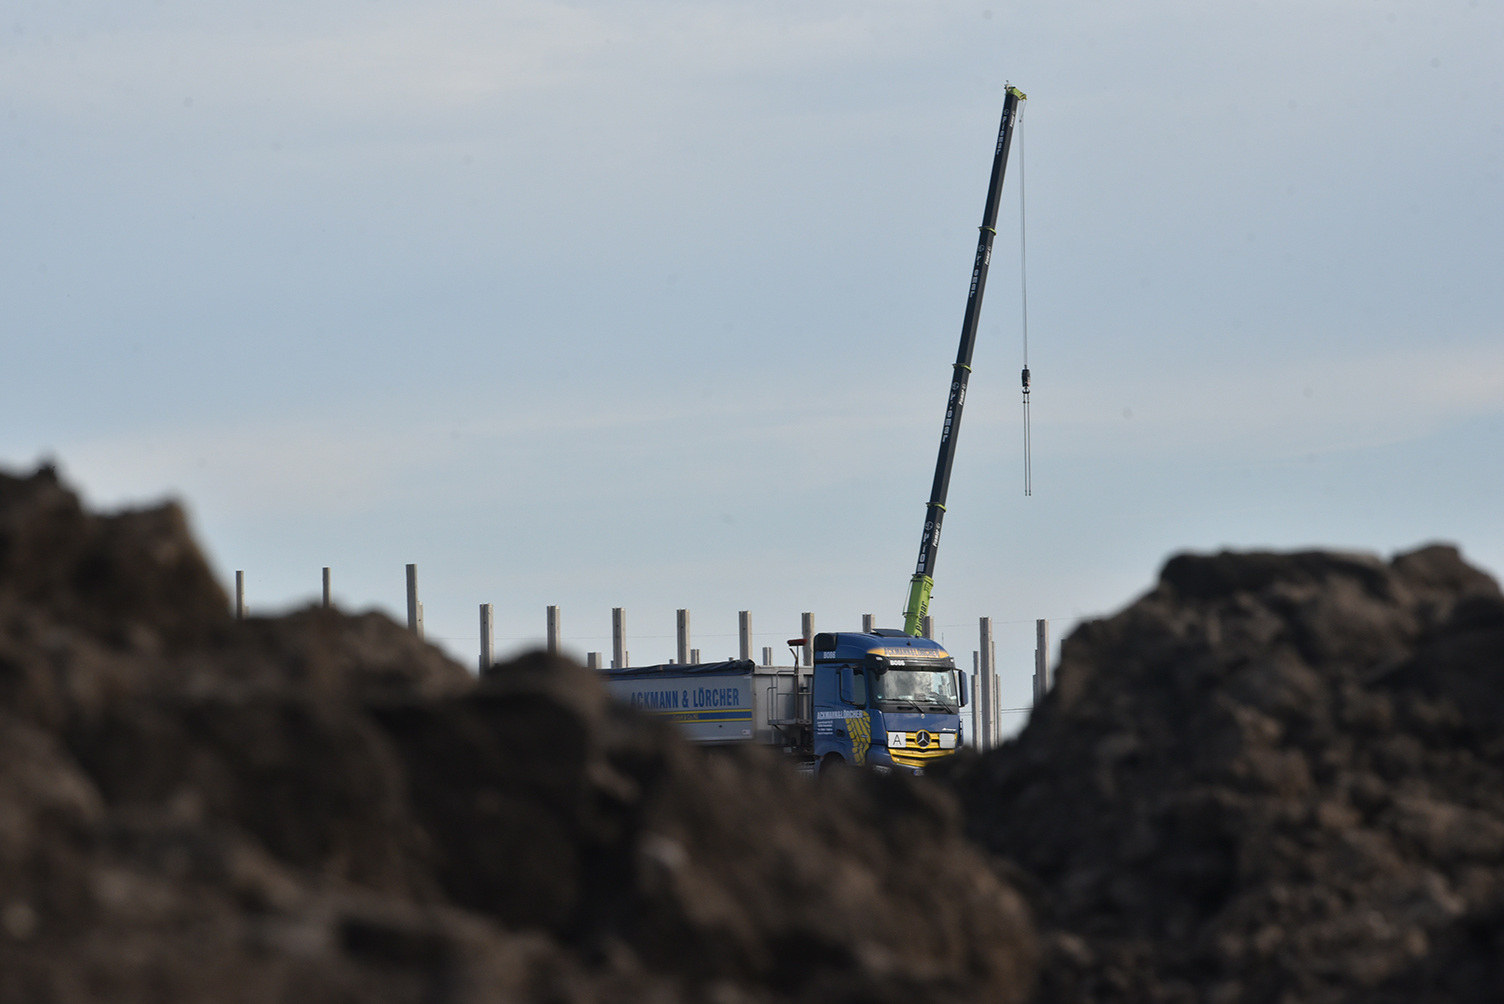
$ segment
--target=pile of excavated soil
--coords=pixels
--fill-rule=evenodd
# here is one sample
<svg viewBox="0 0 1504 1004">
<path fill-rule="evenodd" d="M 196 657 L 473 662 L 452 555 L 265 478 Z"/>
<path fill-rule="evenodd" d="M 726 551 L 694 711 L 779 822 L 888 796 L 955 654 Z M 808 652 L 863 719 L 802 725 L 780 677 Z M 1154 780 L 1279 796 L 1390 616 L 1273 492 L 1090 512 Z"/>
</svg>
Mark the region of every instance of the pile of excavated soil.
<svg viewBox="0 0 1504 1004">
<path fill-rule="evenodd" d="M 958 758 L 947 773 L 961 804 L 936 785 L 852 775 L 813 785 L 757 749 L 710 755 L 606 700 L 592 672 L 540 655 L 496 667 L 480 681 L 384 617 L 315 609 L 237 623 L 174 506 L 94 516 L 48 471 L 0 479 L 0 1002 L 361 1002 L 653 1001 L 782 1002 L 1138 1001 L 1191 1002 L 1474 1002 L 1504 1000 L 1504 600 L 1494 582 L 1444 546 L 1381 560 L 1330 553 L 1186 555 L 1168 562 L 1155 589 L 1117 616 L 1084 625 L 1065 642 L 1055 688 L 1018 739 L 983 758 Z M 1038 961 L 1028 911 L 1010 882 L 1024 886 L 1044 934 Z M 994 854 L 1000 878 L 962 834 Z"/>
<path fill-rule="evenodd" d="M 1019 867 L 1038 909 L 1043 936 L 1040 1001 L 1290 1002 L 1504 1000 L 1504 602 L 1495 583 L 1448 547 L 1429 547 L 1392 560 L 1328 553 L 1178 556 L 1165 565 L 1157 587 L 1117 616 L 1086 624 L 1064 642 L 1055 688 L 1018 739 L 987 757 L 955 765 L 972 837 Z"/>
<path fill-rule="evenodd" d="M 0 476 L 0 1002 L 214 1002 L 769 1001 L 1022 1001 L 1034 974 L 1033 933 L 1022 901 L 962 838 L 956 804 L 933 787 L 857 776 L 815 786 L 754 749 L 712 757 L 608 701 L 588 670 L 539 655 L 497 668 L 479 681 L 384 617 L 316 610 L 237 623 L 174 507 L 91 516 L 47 468 L 28 478 Z"/>
</svg>

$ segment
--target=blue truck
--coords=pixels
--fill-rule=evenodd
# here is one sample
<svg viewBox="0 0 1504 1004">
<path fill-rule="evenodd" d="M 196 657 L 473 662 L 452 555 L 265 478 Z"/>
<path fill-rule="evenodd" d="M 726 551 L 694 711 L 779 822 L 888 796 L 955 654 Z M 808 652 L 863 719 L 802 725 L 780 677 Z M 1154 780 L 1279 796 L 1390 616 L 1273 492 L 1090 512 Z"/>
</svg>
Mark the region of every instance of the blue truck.
<svg viewBox="0 0 1504 1004">
<path fill-rule="evenodd" d="M 865 766 L 881 773 L 900 771 L 919 774 L 936 759 L 954 754 L 964 743 L 960 712 L 968 699 L 965 676 L 939 642 L 883 628 L 870 633 L 820 633 L 813 638 L 813 666 L 758 666 L 746 659 L 696 665 L 666 664 L 603 671 L 612 697 L 647 714 L 676 723 L 693 743 L 712 745 L 751 743 L 776 747 L 796 759 L 804 770 L 821 771 L 844 766 Z"/>
</svg>

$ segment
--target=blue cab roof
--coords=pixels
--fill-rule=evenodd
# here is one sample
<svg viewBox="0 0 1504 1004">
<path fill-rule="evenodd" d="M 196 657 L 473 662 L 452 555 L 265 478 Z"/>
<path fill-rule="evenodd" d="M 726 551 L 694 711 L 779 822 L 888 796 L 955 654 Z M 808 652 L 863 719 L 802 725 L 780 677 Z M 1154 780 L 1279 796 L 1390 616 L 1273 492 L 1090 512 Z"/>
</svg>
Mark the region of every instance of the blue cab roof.
<svg viewBox="0 0 1504 1004">
<path fill-rule="evenodd" d="M 816 662 L 833 661 L 862 661 L 869 655 L 877 655 L 897 661 L 917 660 L 945 660 L 951 656 L 944 647 L 932 639 L 907 635 L 901 631 L 878 629 L 872 633 L 852 632 L 820 633 L 814 639 L 815 658 Z"/>
</svg>

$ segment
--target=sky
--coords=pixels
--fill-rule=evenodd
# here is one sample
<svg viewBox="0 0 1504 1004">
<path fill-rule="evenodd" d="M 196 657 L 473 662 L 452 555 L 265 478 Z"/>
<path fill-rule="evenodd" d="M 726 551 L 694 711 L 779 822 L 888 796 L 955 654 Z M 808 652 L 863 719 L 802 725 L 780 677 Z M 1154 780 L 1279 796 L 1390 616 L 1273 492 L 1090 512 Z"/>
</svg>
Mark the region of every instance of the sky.
<svg viewBox="0 0 1504 1004">
<path fill-rule="evenodd" d="M 1053 646 L 1081 619 L 1111 614 L 1151 587 L 1166 557 L 1185 550 L 1328 547 L 1383 554 L 1447 540 L 1497 577 L 1504 556 L 1504 1 L 1186 2 L 806 2 L 264 0 L 259 4 L 0 0 L 0 466 L 19 473 L 51 458 L 92 505 L 110 509 L 181 500 L 222 583 L 244 569 L 251 613 L 278 613 L 315 601 L 327 565 L 340 606 L 405 614 L 405 564 L 417 563 L 428 637 L 470 665 L 478 654 L 478 604 L 494 603 L 501 655 L 538 644 L 547 604 L 560 605 L 567 651 L 610 651 L 611 607 L 624 606 L 633 665 L 671 659 L 678 607 L 706 661 L 736 654 L 737 610 L 752 611 L 755 639 L 785 660 L 803 610 L 824 630 L 857 629 L 863 612 L 898 627 L 915 559 L 1006 83 L 1029 94 L 1010 163 L 935 579 L 936 633 L 969 666 L 983 615 L 995 619 L 1003 705 L 1028 705 L 1036 618 L 1050 619 Z M 1024 290 L 1033 386 L 1033 494 L 1023 495 Z"/>
</svg>

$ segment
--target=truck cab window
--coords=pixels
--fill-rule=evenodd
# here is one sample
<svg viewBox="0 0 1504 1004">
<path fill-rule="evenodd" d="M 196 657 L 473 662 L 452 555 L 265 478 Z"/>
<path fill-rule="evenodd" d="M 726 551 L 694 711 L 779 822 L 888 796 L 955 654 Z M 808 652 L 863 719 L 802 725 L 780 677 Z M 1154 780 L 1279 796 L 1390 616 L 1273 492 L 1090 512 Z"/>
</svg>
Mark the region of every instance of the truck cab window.
<svg viewBox="0 0 1504 1004">
<path fill-rule="evenodd" d="M 866 677 L 860 666 L 841 666 L 834 675 L 837 682 L 839 699 L 843 705 L 862 707 L 867 707 L 868 690 Z"/>
<path fill-rule="evenodd" d="M 925 705 L 936 703 L 951 707 L 959 707 L 959 696 L 954 669 L 947 668 L 934 670 L 924 669 L 893 669 L 876 677 L 874 688 L 874 698 L 881 704 L 892 702 L 906 702 Z"/>
</svg>

